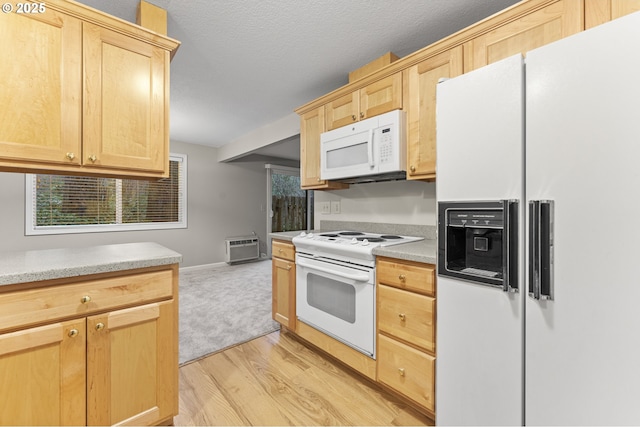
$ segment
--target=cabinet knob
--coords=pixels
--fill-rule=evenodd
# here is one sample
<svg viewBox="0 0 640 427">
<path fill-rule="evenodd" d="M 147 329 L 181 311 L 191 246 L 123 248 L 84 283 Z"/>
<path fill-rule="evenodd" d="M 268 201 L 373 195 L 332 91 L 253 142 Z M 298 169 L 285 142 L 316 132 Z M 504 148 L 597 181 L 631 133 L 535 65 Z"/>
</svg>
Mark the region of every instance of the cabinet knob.
<svg viewBox="0 0 640 427">
<path fill-rule="evenodd" d="M 73 160 L 75 158 L 75 154 L 73 152 L 70 152 L 66 153 L 66 158 L 69 160 Z"/>
<path fill-rule="evenodd" d="M 79 333 L 80 332 L 76 329 L 72 329 L 68 332 L 68 336 L 74 338 L 72 337 L 76 337 Z"/>
<path fill-rule="evenodd" d="M 410 170 L 412 173 L 416 171 L 416 169 L 414 165 L 411 165 L 410 168 Z"/>
<path fill-rule="evenodd" d="M 360 118 L 363 119 L 364 117 L 364 113 L 362 112 L 360 112 Z"/>
<path fill-rule="evenodd" d="M 405 376 L 405 369 L 403 368 L 399 368 L 398 371 L 399 371 L 399 375 L 403 377 Z"/>
<path fill-rule="evenodd" d="M 406 280 L 406 276 L 404 274 L 400 274 L 398 277 L 400 281 L 404 282 Z"/>
<path fill-rule="evenodd" d="M 283 251 L 280 247 L 278 250 L 279 253 L 282 253 Z"/>
<path fill-rule="evenodd" d="M 355 121 L 356 121 L 356 115 L 352 115 L 352 120 Z"/>
<path fill-rule="evenodd" d="M 100 322 L 101 323 L 97 323 L 95 327 L 96 330 L 99 331 L 103 329 L 104 329 L 105 326 L 104 323 Z"/>
<path fill-rule="evenodd" d="M 288 271 L 291 270 L 292 266 L 289 264 L 287 264 L 287 269 Z"/>
<path fill-rule="evenodd" d="M 90 155 L 88 159 L 93 163 L 95 163 L 97 161 L 97 157 L 94 155 Z"/>
<path fill-rule="evenodd" d="M 87 295 L 86 295 L 82 297 L 80 301 L 81 301 L 82 304 L 85 304 L 91 301 L 91 297 Z"/>
<path fill-rule="evenodd" d="M 317 179 L 317 182 L 320 182 L 321 180 L 321 179 L 319 176 Z"/>
<path fill-rule="evenodd" d="M 405 314 L 401 313 L 397 316 L 399 316 L 400 321 L 404 322 L 406 319 L 406 318 Z"/>
</svg>

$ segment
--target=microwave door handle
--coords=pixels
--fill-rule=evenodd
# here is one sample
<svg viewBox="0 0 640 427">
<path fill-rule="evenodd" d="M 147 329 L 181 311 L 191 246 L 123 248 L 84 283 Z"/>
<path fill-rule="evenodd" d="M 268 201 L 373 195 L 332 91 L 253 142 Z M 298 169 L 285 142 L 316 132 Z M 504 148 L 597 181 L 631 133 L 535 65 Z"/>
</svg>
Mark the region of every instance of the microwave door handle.
<svg viewBox="0 0 640 427">
<path fill-rule="evenodd" d="M 368 157 L 369 167 L 373 169 L 375 165 L 374 160 L 374 129 L 371 129 L 369 134 L 369 138 L 368 143 L 369 144 Z"/>
</svg>

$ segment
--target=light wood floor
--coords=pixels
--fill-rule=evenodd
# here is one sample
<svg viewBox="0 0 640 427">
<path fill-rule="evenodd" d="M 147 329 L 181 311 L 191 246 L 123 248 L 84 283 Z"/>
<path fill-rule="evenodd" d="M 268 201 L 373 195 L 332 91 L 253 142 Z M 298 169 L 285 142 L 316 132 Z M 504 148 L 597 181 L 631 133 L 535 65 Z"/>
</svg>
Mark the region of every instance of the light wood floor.
<svg viewBox="0 0 640 427">
<path fill-rule="evenodd" d="M 396 425 L 400 426 L 417 425 L 433 425 L 433 421 L 379 388 L 374 384 L 352 373 L 337 363 L 302 344 L 290 333 L 278 331 L 185 365 L 180 368 L 180 414 L 174 418 L 175 425 L 295 425 L 299 426 L 320 425 Z"/>
</svg>

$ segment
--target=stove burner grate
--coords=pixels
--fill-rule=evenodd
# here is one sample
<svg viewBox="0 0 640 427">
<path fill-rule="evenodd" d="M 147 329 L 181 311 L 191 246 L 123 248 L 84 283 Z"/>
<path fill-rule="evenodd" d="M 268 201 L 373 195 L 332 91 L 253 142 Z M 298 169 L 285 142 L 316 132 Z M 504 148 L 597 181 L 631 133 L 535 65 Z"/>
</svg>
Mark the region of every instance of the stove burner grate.
<svg viewBox="0 0 640 427">
<path fill-rule="evenodd" d="M 344 236 L 360 236 L 366 234 L 362 232 L 352 231 L 346 231 L 344 232 L 340 232 L 339 235 Z"/>
<path fill-rule="evenodd" d="M 325 234 L 321 234 L 321 236 L 325 237 L 329 237 L 333 238 L 338 237 L 340 236 L 337 234 L 331 233 L 327 233 Z"/>
<path fill-rule="evenodd" d="M 380 238 L 388 240 L 399 239 L 403 239 L 403 237 L 395 235 L 381 235 Z"/>
</svg>

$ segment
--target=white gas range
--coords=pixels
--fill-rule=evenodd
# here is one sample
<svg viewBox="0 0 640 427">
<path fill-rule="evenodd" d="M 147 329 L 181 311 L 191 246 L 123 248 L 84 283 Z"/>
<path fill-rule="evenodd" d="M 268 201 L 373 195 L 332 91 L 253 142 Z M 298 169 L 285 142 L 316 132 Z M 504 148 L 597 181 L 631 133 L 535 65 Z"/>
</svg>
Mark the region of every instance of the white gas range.
<svg viewBox="0 0 640 427">
<path fill-rule="evenodd" d="M 374 248 L 395 245 L 423 240 L 424 237 L 404 236 L 353 231 L 339 231 L 335 232 L 302 233 L 292 239 L 296 249 L 296 311 L 299 320 L 325 333 L 361 352 L 375 359 L 375 261 Z"/>
</svg>

